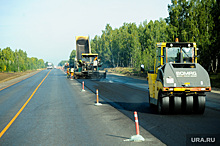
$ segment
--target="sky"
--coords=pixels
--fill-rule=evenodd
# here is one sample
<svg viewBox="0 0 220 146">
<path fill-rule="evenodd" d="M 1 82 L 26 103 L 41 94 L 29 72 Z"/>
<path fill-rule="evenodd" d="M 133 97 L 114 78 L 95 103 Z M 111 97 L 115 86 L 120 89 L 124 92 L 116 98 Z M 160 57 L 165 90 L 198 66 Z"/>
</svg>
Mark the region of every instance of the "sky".
<svg viewBox="0 0 220 146">
<path fill-rule="evenodd" d="M 0 0 L 0 48 L 3 49 L 9 46 L 14 52 L 16 48 L 27 52 L 28 57 L 37 57 L 38 59 L 42 59 L 46 62 L 51 62 L 56 65 L 63 60 L 68 60 L 71 52 L 75 48 L 75 36 L 89 36 L 92 40 L 96 34 L 100 36 L 105 28 L 106 24 L 110 24 L 113 29 L 121 27 L 125 23 L 136 23 L 137 26 L 146 20 L 148 23 L 151 19 L 153 21 L 168 17 L 168 6 L 171 2 L 171 0 Z"/>
</svg>

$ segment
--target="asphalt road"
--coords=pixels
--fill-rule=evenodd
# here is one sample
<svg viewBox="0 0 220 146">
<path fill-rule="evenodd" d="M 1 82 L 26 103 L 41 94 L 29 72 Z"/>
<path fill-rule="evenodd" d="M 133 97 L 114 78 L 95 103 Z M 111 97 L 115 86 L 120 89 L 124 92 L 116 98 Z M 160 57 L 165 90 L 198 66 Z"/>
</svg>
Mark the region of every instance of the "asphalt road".
<svg viewBox="0 0 220 146">
<path fill-rule="evenodd" d="M 200 137 L 210 136 L 216 138 L 219 145 L 220 139 L 220 94 L 211 93 L 207 93 L 207 97 L 206 108 L 204 115 L 197 115 L 193 114 L 189 115 L 178 114 L 166 115 L 159 115 L 156 113 L 156 109 L 150 107 L 148 103 L 148 83 L 144 80 L 135 79 L 123 76 L 108 74 L 106 79 L 102 80 L 77 79 L 80 82 L 84 81 L 86 86 L 93 92 L 97 89 L 99 89 L 100 96 L 107 102 L 124 114 L 131 119 L 133 119 L 133 111 L 137 111 L 139 114 L 139 118 L 140 124 L 144 129 L 148 131 L 163 142 L 168 145 L 186 145 L 186 140 L 188 140 L 194 136 L 202 136 Z"/>
<path fill-rule="evenodd" d="M 2 136 L 0 139 L 0 145 L 164 145 L 160 140 L 156 138 L 145 129 L 150 129 L 152 133 L 157 129 L 157 125 L 162 122 L 156 120 L 164 118 L 148 111 L 147 104 L 141 101 L 145 95 L 145 91 L 131 88 L 134 92 L 131 96 L 129 92 L 121 93 L 122 98 L 115 101 L 103 100 L 99 101 L 104 105 L 98 106 L 94 106 L 96 97 L 94 93 L 87 89 L 83 93 L 81 90 L 81 84 L 76 80 L 71 80 L 67 79 L 64 73 L 60 70 L 53 69 L 50 73 L 49 70 L 44 70 L 31 77 L 0 91 L 0 129 Z M 145 139 L 145 141 L 139 143 L 135 142 L 123 141 L 136 134 L 133 113 L 136 109 L 141 115 L 139 116 L 142 127 L 140 127 L 140 133 Z M 86 84 L 91 82 L 91 86 L 95 88 L 101 86 L 110 85 L 106 88 L 106 92 L 105 97 L 116 95 L 120 91 L 112 93 L 114 89 L 110 90 L 113 84 L 98 81 L 86 80 Z M 118 110 L 117 106 L 112 107 L 109 103 L 113 102 L 117 105 L 121 102 L 127 106 L 125 109 Z M 119 90 L 123 90 L 127 89 L 126 84 L 115 84 L 115 88 Z M 148 123 L 146 117 L 143 117 L 143 113 L 151 116 L 147 118 L 155 118 Z M 213 117 L 216 114 L 211 111 L 212 113 L 213 123 L 220 121 Z M 29 101 L 20 113 L 18 112 L 28 100 Z M 16 114 L 18 115 L 8 127 L 7 126 Z M 121 110 L 128 111 L 129 116 L 121 112 Z M 104 95 L 104 89 L 99 92 Z M 139 106 L 143 104 L 143 109 Z M 160 134 L 166 134 L 161 131 Z M 130 101 L 122 101 L 128 99 Z M 169 116 L 165 118 L 169 120 Z M 201 118 L 204 116 L 200 116 L 197 118 Z M 160 138 L 164 140 L 162 135 Z M 135 96 L 138 95 L 142 94 L 142 96 Z"/>
</svg>

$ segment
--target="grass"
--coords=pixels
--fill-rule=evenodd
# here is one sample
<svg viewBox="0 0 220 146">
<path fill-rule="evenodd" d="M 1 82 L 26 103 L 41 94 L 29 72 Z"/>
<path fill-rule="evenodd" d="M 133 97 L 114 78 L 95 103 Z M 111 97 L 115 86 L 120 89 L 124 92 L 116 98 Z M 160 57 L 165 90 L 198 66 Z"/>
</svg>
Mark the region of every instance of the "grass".
<svg viewBox="0 0 220 146">
<path fill-rule="evenodd" d="M 30 71 L 32 70 L 27 70 L 29 71 L 21 72 L 0 72 L 0 83 L 13 79 L 27 74 L 36 71 L 34 70 Z"/>
<path fill-rule="evenodd" d="M 134 68 L 124 67 L 117 67 L 115 68 L 108 68 L 108 70 L 107 68 L 108 72 L 112 72 L 126 75 L 132 75 L 136 73 L 137 75 L 138 71 L 137 72 Z"/>
<path fill-rule="evenodd" d="M 107 72 L 111 72 L 121 74 L 128 76 L 132 76 L 143 77 L 147 78 L 146 77 L 147 74 L 146 73 L 144 74 L 134 68 L 126 67 L 117 67 L 115 68 L 108 68 L 104 69 L 109 71 Z"/>
</svg>

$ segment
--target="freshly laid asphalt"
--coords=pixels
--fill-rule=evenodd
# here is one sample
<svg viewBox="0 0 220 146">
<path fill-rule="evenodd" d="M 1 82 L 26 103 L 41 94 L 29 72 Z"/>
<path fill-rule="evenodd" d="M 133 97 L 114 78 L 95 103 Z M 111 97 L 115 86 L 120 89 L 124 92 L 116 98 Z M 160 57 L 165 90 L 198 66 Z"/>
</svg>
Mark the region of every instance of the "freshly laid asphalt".
<svg viewBox="0 0 220 146">
<path fill-rule="evenodd" d="M 132 135 L 136 135 L 135 128 L 134 118 L 129 117 L 121 112 L 116 108 L 112 106 L 106 101 L 101 99 L 102 106 L 95 106 L 96 95 L 87 88 L 83 93 L 81 90 L 81 84 L 76 80 L 69 80 L 61 70 L 53 69 L 41 85 L 23 110 L 0 139 L 0 145 L 164 145 L 162 142 L 142 127 L 140 127 L 140 134 L 145 138 L 145 142 L 137 142 L 123 141 L 129 139 Z M 5 89 L 0 92 L 0 131 L 2 131 L 32 94 L 43 79 L 48 74 L 49 70 L 43 70 L 35 75 Z M 133 113 L 135 111 L 129 111 Z"/>
<path fill-rule="evenodd" d="M 131 119 L 133 119 L 133 110 L 137 111 L 139 114 L 139 118 L 140 124 L 144 129 L 148 131 L 167 145 L 174 145 L 172 146 L 181 145 L 186 145 L 190 138 L 190 136 L 194 136 L 213 137 L 217 139 L 218 144 L 220 144 L 220 94 L 212 93 L 207 93 L 205 113 L 203 115 L 189 114 L 190 115 L 182 114 L 158 115 L 155 108 L 150 108 L 148 101 L 149 100 L 148 93 L 148 85 L 146 80 L 142 80 L 130 78 L 125 76 L 121 76 L 112 74 L 108 74 L 106 79 L 102 80 L 78 79 L 79 82 L 85 81 L 85 86 L 89 88 L 94 94 L 96 89 L 99 89 L 99 93 L 102 98 L 114 107 Z M 195 144 L 194 142 L 190 144 Z"/>
</svg>

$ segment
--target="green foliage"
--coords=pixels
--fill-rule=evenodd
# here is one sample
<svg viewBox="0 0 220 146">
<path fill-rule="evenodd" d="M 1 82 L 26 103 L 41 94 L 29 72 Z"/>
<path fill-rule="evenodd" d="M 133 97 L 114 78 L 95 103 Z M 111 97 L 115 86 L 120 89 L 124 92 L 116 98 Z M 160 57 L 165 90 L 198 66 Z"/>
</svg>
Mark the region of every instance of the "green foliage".
<svg viewBox="0 0 220 146">
<path fill-rule="evenodd" d="M 212 74 L 214 73 L 210 74 L 210 79 L 212 87 L 215 87 L 220 88 L 220 73 L 216 74 Z"/>
<path fill-rule="evenodd" d="M 64 66 L 66 62 L 67 64 L 68 60 L 64 60 L 62 61 L 57 65 L 60 66 Z"/>
<path fill-rule="evenodd" d="M 43 59 L 39 59 L 38 62 L 38 67 L 40 68 L 44 68 L 45 67 L 44 60 Z"/>
<path fill-rule="evenodd" d="M 8 47 L 4 49 L 0 49 L 0 71 L 2 72 L 6 71 L 7 72 L 18 72 L 23 71 L 36 69 L 40 68 L 44 68 L 45 67 L 43 59 L 38 59 L 34 57 L 30 58 L 27 57 L 27 53 L 20 49 L 18 51 L 17 49 L 14 51 L 11 50 L 10 47 Z"/>
<path fill-rule="evenodd" d="M 217 72 L 219 64 L 218 63 L 220 51 L 219 47 L 219 36 L 220 28 L 219 23 L 220 17 L 220 13 L 219 9 L 220 9 L 219 1 L 215 0 L 207 0 L 203 1 L 199 0 L 171 0 L 172 4 L 168 6 L 169 16 L 166 20 L 170 27 L 169 30 L 169 36 L 173 42 L 176 37 L 180 39 L 180 41 L 185 41 L 196 42 L 199 49 L 200 56 L 199 61 L 206 69 L 213 72 Z"/>
<path fill-rule="evenodd" d="M 220 18 L 220 2 L 216 0 L 208 0 L 204 1 L 198 0 L 171 0 L 171 3 L 168 7 L 169 17 L 165 19 L 161 19 L 154 21 L 144 22 L 138 26 L 134 23 L 125 23 L 119 28 L 112 29 L 112 27 L 108 23 L 104 29 L 101 36 L 95 36 L 91 41 L 91 48 L 93 53 L 98 53 L 100 58 L 105 65 L 104 67 L 133 67 L 137 69 L 140 69 L 140 64 L 144 64 L 146 69 L 149 70 L 153 69 L 154 64 L 155 54 L 156 42 L 174 42 L 176 37 L 182 42 L 196 42 L 199 49 L 199 63 L 203 66 L 208 70 L 214 72 L 218 71 L 220 55 L 220 33 L 220 24 L 219 26 Z"/>
<path fill-rule="evenodd" d="M 72 51 L 69 58 L 69 64 L 72 69 L 74 66 L 74 62 L 76 55 L 76 50 L 72 50 Z"/>
<path fill-rule="evenodd" d="M 138 26 L 134 23 L 124 23 L 119 29 L 117 28 L 113 30 L 111 26 L 107 24 L 105 29 L 102 33 L 101 37 L 96 36 L 92 39 L 91 44 L 92 52 L 97 53 L 105 65 L 104 67 L 133 67 L 140 70 L 140 64 L 144 64 L 147 70 L 153 69 L 155 54 L 155 48 L 156 42 L 161 41 L 166 41 L 168 36 L 167 33 L 167 29 L 168 25 L 166 24 L 165 20 L 161 19 L 155 22 L 151 21 L 147 24 L 146 21 Z"/>
</svg>

